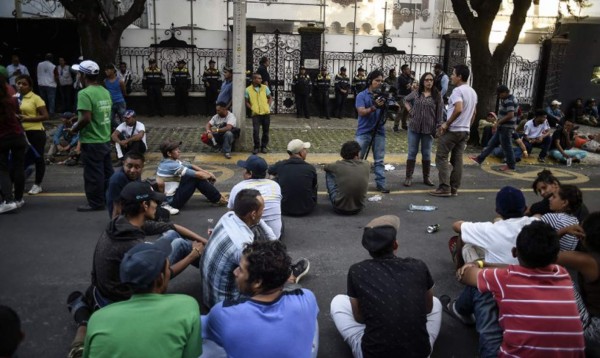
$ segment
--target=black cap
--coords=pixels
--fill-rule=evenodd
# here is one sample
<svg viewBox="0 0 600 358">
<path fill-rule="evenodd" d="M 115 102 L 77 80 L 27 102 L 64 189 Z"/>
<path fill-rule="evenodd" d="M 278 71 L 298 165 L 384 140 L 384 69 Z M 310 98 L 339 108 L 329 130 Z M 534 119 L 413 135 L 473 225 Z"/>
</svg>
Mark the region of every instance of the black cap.
<svg viewBox="0 0 600 358">
<path fill-rule="evenodd" d="M 247 170 L 256 174 L 262 174 L 267 172 L 268 166 L 267 162 L 259 156 L 255 155 L 250 155 L 245 161 L 241 160 L 238 161 L 237 164 L 240 167 L 247 169 Z"/>
<path fill-rule="evenodd" d="M 121 200 L 128 202 L 142 202 L 150 200 L 161 202 L 165 200 L 166 198 L 165 194 L 154 191 L 149 183 L 143 182 L 134 181 L 126 185 L 122 190 L 120 196 Z"/>
<path fill-rule="evenodd" d="M 363 67 L 362 69 L 362 66 L 360 66 L 357 71 L 365 71 Z"/>
<path fill-rule="evenodd" d="M 340 69 L 340 71 L 346 71 L 346 67 L 343 67 L 343 65 Z"/>
<path fill-rule="evenodd" d="M 212 59 L 210 60 L 209 61 L 208 63 L 210 64 L 211 63 L 217 63 Z"/>
<path fill-rule="evenodd" d="M 182 59 L 180 60 L 179 61 L 178 59 L 177 64 L 184 64 L 185 66 L 186 62 L 186 61 Z"/>
<path fill-rule="evenodd" d="M 392 242 L 396 240 L 396 236 L 400 225 L 400 221 L 398 217 L 394 215 L 386 215 L 374 219 L 365 226 L 362 241 L 362 246 L 370 252 L 376 252 L 389 246 Z"/>
<path fill-rule="evenodd" d="M 151 58 L 147 61 L 151 64 L 158 62 L 155 60 L 157 59 L 152 58 Z"/>
</svg>

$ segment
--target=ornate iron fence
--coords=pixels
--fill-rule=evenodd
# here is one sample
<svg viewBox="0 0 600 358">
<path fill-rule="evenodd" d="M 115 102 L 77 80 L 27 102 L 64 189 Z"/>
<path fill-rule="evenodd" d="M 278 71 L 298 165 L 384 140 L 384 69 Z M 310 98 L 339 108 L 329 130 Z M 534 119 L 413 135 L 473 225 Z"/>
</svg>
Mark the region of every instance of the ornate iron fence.
<svg viewBox="0 0 600 358">
<path fill-rule="evenodd" d="M 166 77 L 167 81 L 167 85 L 164 90 L 168 92 L 173 91 L 171 84 L 171 74 L 178 60 L 185 60 L 189 71 L 192 77 L 192 91 L 205 91 L 201 78 L 205 68 L 208 68 L 208 63 L 212 58 L 216 63 L 216 68 L 221 70 L 228 62 L 231 63 L 232 51 L 225 49 L 215 49 L 188 47 L 164 47 L 160 48 L 142 47 L 120 47 L 120 61 L 125 62 L 132 73 L 133 82 L 132 87 L 133 91 L 142 91 L 142 78 L 144 69 L 148 64 L 148 59 L 152 58 L 156 58 L 158 67 L 162 70 Z"/>
<path fill-rule="evenodd" d="M 393 54 L 339 52 L 325 52 L 325 65 L 330 73 L 336 75 L 341 67 L 346 67 L 349 72 L 351 79 L 359 67 L 364 68 L 367 73 L 377 69 L 383 70 L 385 77 L 390 69 L 396 69 L 397 74 L 399 74 L 401 65 L 408 64 L 411 70 L 415 72 L 415 78 L 419 79 L 421 75 L 427 72 L 433 72 L 433 66 L 437 63 L 441 63 L 443 59 L 441 56 L 418 55 L 402 54 L 403 55 Z"/>
</svg>

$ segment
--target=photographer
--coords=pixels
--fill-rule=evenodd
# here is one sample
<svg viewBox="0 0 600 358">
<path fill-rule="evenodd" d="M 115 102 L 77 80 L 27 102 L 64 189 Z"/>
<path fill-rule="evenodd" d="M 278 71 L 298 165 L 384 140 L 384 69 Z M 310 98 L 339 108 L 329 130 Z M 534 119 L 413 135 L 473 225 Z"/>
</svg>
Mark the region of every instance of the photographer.
<svg viewBox="0 0 600 358">
<path fill-rule="evenodd" d="M 358 124 L 355 139 L 361 146 L 361 158 L 366 159 L 365 155 L 372 144 L 375 169 L 375 179 L 378 191 L 385 193 L 390 193 L 386 186 L 384 172 L 385 138 L 385 133 L 383 113 L 383 109 L 385 102 L 384 96 L 378 91 L 382 84 L 383 80 L 383 72 L 376 70 L 369 74 L 367 78 L 367 88 L 358 94 L 356 98 L 356 109 L 358 113 Z"/>
</svg>

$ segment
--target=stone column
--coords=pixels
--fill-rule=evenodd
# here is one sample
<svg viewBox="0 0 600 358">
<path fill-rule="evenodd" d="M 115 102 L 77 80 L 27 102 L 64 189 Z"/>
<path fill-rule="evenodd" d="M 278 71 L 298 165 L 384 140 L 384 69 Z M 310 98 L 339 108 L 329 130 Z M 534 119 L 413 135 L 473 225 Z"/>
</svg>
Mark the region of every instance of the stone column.
<svg viewBox="0 0 600 358">
<path fill-rule="evenodd" d="M 312 26 L 298 28 L 298 31 L 301 36 L 301 65 L 307 66 L 306 60 L 316 60 L 319 68 L 321 65 L 322 38 L 324 30 L 323 28 Z M 307 67 L 307 73 L 312 77 L 316 76 L 320 70 L 317 68 L 315 69 Z"/>
<path fill-rule="evenodd" d="M 553 100 L 558 98 L 562 72 L 564 64 L 565 56 L 570 40 L 562 37 L 557 37 L 544 40 L 542 47 L 542 55 L 539 74 L 538 75 L 538 84 L 535 97 L 535 108 L 544 108 Z"/>
<path fill-rule="evenodd" d="M 466 36 L 462 34 L 453 32 L 449 34 L 443 35 L 444 43 L 444 49 L 443 70 L 449 77 L 452 72 L 454 66 L 460 64 L 466 64 L 467 52 L 467 48 L 468 44 Z"/>
</svg>

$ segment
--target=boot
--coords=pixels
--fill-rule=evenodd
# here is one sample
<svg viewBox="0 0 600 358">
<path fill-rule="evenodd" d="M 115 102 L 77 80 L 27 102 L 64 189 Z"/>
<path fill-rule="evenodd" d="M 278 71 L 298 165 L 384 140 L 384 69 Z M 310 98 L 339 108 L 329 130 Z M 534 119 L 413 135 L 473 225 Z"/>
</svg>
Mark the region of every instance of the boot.
<svg viewBox="0 0 600 358">
<path fill-rule="evenodd" d="M 424 184 L 428 186 L 434 186 L 434 183 L 430 180 L 429 175 L 430 177 L 430 169 L 431 161 L 422 160 L 422 164 L 423 180 Z"/>
<path fill-rule="evenodd" d="M 408 160 L 407 158 L 406 165 L 406 177 L 403 185 L 407 187 L 411 186 L 412 184 L 412 178 L 416 162 L 415 160 Z"/>
</svg>

